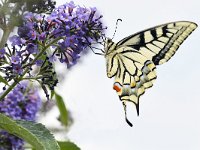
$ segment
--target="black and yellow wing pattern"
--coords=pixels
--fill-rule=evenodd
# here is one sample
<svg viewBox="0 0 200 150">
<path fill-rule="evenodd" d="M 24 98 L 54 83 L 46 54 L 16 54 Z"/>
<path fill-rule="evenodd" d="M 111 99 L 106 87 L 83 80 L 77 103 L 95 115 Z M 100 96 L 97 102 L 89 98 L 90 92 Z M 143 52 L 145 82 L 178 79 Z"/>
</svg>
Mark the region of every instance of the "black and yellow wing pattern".
<svg viewBox="0 0 200 150">
<path fill-rule="evenodd" d="M 156 66 L 164 63 L 168 61 L 176 52 L 179 47 L 186 38 L 197 28 L 197 24 L 192 22 L 184 21 L 180 21 L 178 22 L 173 22 L 157 26 L 137 33 L 129 36 L 123 39 L 117 43 L 114 43 L 111 39 L 107 39 L 105 46 L 105 54 L 107 70 L 107 76 L 110 78 L 115 77 L 115 81 L 113 87 L 116 91 L 119 97 L 123 104 L 126 116 L 126 102 L 132 102 L 136 105 L 137 113 L 139 116 L 139 97 L 144 94 L 146 89 L 152 87 L 155 79 L 157 78 L 156 73 Z M 131 127 L 132 125 L 126 117 L 126 121 Z"/>
</svg>

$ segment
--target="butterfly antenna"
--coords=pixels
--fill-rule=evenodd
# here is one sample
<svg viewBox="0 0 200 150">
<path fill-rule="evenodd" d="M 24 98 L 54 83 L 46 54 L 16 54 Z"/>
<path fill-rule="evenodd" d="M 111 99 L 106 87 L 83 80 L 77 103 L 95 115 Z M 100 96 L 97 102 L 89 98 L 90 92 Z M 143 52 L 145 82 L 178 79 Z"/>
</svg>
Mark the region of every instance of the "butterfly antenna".
<svg viewBox="0 0 200 150">
<path fill-rule="evenodd" d="M 134 125 L 128 120 L 126 110 L 126 106 L 125 102 L 122 102 L 123 104 L 124 109 L 125 113 L 125 119 L 129 126 L 132 127 Z"/>
<path fill-rule="evenodd" d="M 122 23 L 122 19 L 117 19 L 116 24 L 115 30 L 112 38 L 113 39 L 117 30 L 118 22 L 121 21 Z"/>
</svg>

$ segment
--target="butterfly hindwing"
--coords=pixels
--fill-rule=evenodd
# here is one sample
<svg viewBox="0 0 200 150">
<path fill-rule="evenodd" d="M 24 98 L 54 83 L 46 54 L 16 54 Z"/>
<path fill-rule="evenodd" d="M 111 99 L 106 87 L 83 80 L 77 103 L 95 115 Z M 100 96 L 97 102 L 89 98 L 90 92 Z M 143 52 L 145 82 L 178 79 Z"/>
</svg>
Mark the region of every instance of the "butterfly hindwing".
<svg viewBox="0 0 200 150">
<path fill-rule="evenodd" d="M 116 54 L 112 53 L 111 57 L 107 57 L 107 61 L 109 58 L 109 61 L 118 62 L 117 71 L 116 75 L 115 76 L 115 81 L 113 87 L 113 88 L 117 93 L 119 97 L 123 104 L 125 111 L 125 115 L 126 113 L 126 104 L 127 102 L 131 102 L 135 104 L 137 110 L 138 116 L 139 114 L 139 97 L 143 94 L 144 94 L 146 89 L 151 87 L 153 86 L 153 82 L 156 78 L 155 68 L 156 70 L 156 68 L 153 62 L 149 60 L 139 52 L 130 47 L 121 47 L 117 52 Z M 112 68 L 116 68 L 114 66 L 114 64 Z M 127 118 L 126 119 L 128 122 Z"/>
</svg>

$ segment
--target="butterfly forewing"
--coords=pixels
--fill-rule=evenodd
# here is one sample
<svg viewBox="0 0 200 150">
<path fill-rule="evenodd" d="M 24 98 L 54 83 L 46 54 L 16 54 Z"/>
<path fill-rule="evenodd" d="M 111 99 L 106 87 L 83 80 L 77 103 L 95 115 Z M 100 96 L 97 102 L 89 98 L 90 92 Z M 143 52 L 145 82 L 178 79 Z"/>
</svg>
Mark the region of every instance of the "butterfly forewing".
<svg viewBox="0 0 200 150">
<path fill-rule="evenodd" d="M 106 42 L 107 47 L 105 47 L 105 55 L 107 67 L 107 76 L 110 78 L 115 77 L 113 88 L 117 93 L 119 97 L 123 104 L 126 116 L 126 103 L 131 102 L 135 104 L 138 115 L 139 113 L 139 97 L 144 94 L 146 89 L 152 87 L 155 80 L 157 78 L 155 70 L 156 70 L 156 65 L 161 64 L 169 60 L 173 56 L 180 45 L 191 33 L 197 26 L 195 23 L 184 21 L 169 23 L 154 27 L 135 34 L 129 36 L 123 39 L 116 44 L 109 39 L 107 43 Z M 129 125 L 133 125 L 128 121 L 127 116 L 126 120 Z"/>
<path fill-rule="evenodd" d="M 186 21 L 180 21 L 178 22 L 174 22 L 165 24 L 148 29 L 129 36 L 128 37 L 123 39 L 117 43 L 117 48 L 123 46 L 128 46 L 133 48 L 139 51 L 150 60 L 152 60 L 153 61 L 155 65 L 161 64 L 169 60 L 175 53 L 179 47 L 180 45 L 192 32 L 194 30 L 198 27 L 195 23 Z"/>
</svg>

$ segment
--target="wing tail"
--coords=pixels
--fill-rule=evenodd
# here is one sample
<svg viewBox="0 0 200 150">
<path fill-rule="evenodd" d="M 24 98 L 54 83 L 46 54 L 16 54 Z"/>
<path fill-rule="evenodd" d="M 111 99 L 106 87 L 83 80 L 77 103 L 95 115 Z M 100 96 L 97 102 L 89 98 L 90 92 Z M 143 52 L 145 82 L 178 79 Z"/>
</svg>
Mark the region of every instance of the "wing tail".
<svg viewBox="0 0 200 150">
<path fill-rule="evenodd" d="M 124 102 L 126 101 L 122 102 L 124 109 L 125 115 L 125 119 L 128 125 L 131 127 L 134 125 L 128 120 L 127 115 L 126 106 L 126 102 Z"/>
</svg>

